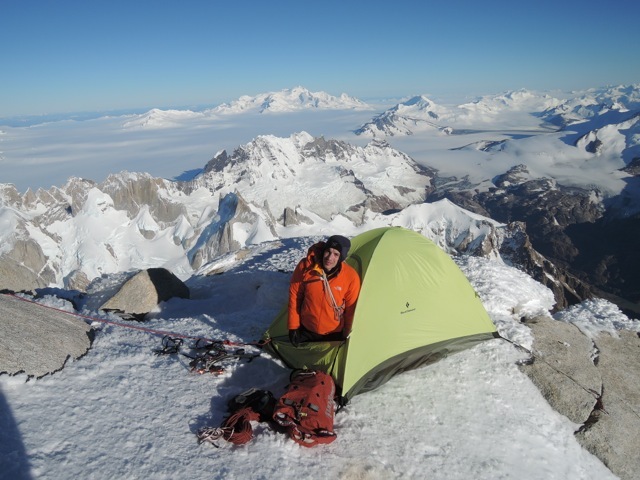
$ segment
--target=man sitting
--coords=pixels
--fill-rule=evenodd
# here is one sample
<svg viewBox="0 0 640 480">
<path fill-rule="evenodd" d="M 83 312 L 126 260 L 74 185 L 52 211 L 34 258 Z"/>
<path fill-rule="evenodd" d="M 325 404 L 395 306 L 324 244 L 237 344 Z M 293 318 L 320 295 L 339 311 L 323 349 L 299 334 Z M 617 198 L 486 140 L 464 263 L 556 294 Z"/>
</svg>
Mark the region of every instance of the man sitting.
<svg viewBox="0 0 640 480">
<path fill-rule="evenodd" d="M 347 338 L 351 330 L 356 303 L 360 289 L 360 279 L 358 274 L 350 265 L 343 263 L 350 249 L 350 240 L 343 236 L 333 235 L 325 242 L 318 242 L 309 248 L 307 256 L 300 261 L 292 275 L 289 291 L 288 320 L 289 338 L 294 347 L 298 347 L 301 342 L 343 340 Z"/>
</svg>

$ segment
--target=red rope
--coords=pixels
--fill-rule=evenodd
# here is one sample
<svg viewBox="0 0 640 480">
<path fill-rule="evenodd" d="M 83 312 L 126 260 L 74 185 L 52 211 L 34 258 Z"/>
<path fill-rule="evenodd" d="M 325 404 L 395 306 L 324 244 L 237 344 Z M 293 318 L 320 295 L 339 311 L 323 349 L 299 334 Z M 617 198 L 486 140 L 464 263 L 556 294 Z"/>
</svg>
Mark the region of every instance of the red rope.
<svg viewBox="0 0 640 480">
<path fill-rule="evenodd" d="M 223 438 L 229 442 L 238 445 L 247 444 L 253 437 L 253 431 L 250 421 L 259 421 L 260 417 L 258 413 L 254 411 L 249 407 L 246 407 L 239 410 L 223 421 L 221 428 L 224 431 Z"/>
<path fill-rule="evenodd" d="M 200 337 L 180 334 L 178 333 L 154 329 L 139 326 L 100 318 L 67 311 L 51 306 L 42 304 L 32 300 L 9 293 L 4 294 L 23 301 L 56 311 L 81 318 L 83 319 L 97 322 L 141 331 L 152 334 L 192 340 L 204 340 L 210 342 L 218 342 L 221 340 L 209 339 L 204 337 Z M 226 345 L 236 346 L 251 345 L 261 346 L 260 342 L 243 343 L 233 342 L 225 340 L 221 342 Z"/>
</svg>

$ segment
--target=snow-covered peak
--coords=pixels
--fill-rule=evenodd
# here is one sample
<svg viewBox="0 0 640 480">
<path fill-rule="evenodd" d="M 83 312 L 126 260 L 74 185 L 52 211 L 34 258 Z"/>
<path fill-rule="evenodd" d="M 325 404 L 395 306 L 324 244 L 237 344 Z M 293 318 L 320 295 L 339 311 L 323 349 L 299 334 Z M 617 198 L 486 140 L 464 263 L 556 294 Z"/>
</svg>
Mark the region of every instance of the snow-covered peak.
<svg viewBox="0 0 640 480">
<path fill-rule="evenodd" d="M 437 104 L 422 94 L 402 102 L 381 113 L 355 131 L 355 134 L 375 137 L 380 136 L 411 135 L 419 130 L 430 129 L 443 130 L 447 133 L 444 126 L 451 116 L 450 109 Z"/>
<path fill-rule="evenodd" d="M 266 200 L 274 216 L 280 216 L 286 208 L 303 207 L 326 219 L 341 214 L 354 218 L 360 216 L 362 207 L 378 211 L 399 208 L 425 199 L 426 188 L 430 185 L 431 179 L 425 169 L 417 165 L 409 156 L 390 147 L 388 143 L 374 141 L 363 147 L 355 146 L 345 142 L 313 137 L 306 132 L 298 132 L 285 139 L 269 135 L 259 136 L 251 142 L 239 147 L 229 156 L 225 151 L 213 158 L 205 168 L 205 173 L 196 181 L 213 190 L 223 192 L 231 186 L 246 200 L 257 205 L 263 205 Z M 336 197 L 339 193 L 340 202 L 336 203 Z"/>
<path fill-rule="evenodd" d="M 344 93 L 337 97 L 324 92 L 311 92 L 306 88 L 299 86 L 292 89 L 285 89 L 278 92 L 271 92 L 259 94 L 255 96 L 242 96 L 229 104 L 223 104 L 209 111 L 215 114 L 231 114 L 251 111 L 260 113 L 271 112 L 288 112 L 311 109 L 339 110 L 366 109 L 370 108 L 367 104 Z"/>
<path fill-rule="evenodd" d="M 559 106 L 562 101 L 546 94 L 540 94 L 524 89 L 520 89 L 499 94 L 484 96 L 475 101 L 457 106 L 455 118 L 451 120 L 457 127 L 488 124 L 502 124 L 513 127 L 532 126 L 541 122 L 532 115 Z"/>
<path fill-rule="evenodd" d="M 640 111 L 627 120 L 609 123 L 591 130 L 579 138 L 576 142 L 577 147 L 597 156 L 613 159 L 615 168 L 622 168 L 640 156 Z M 586 126 L 592 123 L 587 121 Z"/>
<path fill-rule="evenodd" d="M 400 103 L 389 110 L 390 112 L 394 112 L 399 115 L 422 117 L 426 118 L 437 119 L 441 116 L 447 114 L 448 110 L 447 108 L 437 104 L 427 97 L 423 95 L 419 95 L 410 98 L 410 99 Z"/>
</svg>

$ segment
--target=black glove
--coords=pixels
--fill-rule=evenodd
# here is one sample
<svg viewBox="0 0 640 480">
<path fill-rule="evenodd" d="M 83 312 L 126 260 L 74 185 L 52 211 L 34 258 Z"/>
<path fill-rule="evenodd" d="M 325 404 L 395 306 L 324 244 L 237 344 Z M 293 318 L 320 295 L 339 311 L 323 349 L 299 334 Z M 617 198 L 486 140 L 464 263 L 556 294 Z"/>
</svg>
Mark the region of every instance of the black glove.
<svg viewBox="0 0 640 480">
<path fill-rule="evenodd" d="M 289 339 L 291 344 L 296 348 L 299 346 L 300 342 L 298 331 L 297 329 L 291 329 L 293 330 L 289 330 Z"/>
</svg>

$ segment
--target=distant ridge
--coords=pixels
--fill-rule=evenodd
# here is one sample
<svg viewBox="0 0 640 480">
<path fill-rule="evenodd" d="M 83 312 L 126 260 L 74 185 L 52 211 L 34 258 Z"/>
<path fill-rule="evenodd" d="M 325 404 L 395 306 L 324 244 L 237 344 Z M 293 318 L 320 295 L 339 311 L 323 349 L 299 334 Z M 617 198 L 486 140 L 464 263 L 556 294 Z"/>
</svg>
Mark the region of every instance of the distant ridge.
<svg viewBox="0 0 640 480">
<path fill-rule="evenodd" d="M 594 88 L 572 93 L 565 98 L 557 98 L 546 93 L 540 93 L 522 89 L 510 91 L 494 95 L 486 95 L 474 101 L 454 106 L 443 106 L 422 95 L 413 96 L 377 115 L 354 131 L 358 135 L 373 137 L 396 136 L 405 136 L 428 130 L 437 130 L 445 134 L 466 133 L 465 129 L 476 128 L 488 124 L 500 123 L 504 126 L 516 128 L 537 126 L 541 128 L 561 129 L 574 124 L 584 122 L 610 112 L 626 113 L 640 110 L 640 84 Z M 527 125 L 512 123 L 508 118 L 515 112 L 525 112 L 529 114 L 530 120 Z M 521 115 L 518 122 L 523 121 Z"/>
<path fill-rule="evenodd" d="M 260 113 L 275 112 L 290 112 L 299 110 L 316 109 L 332 110 L 371 109 L 369 105 L 344 93 L 337 97 L 324 92 L 311 92 L 300 85 L 292 89 L 285 89 L 278 92 L 268 92 L 253 96 L 244 95 L 228 104 L 226 103 L 208 111 L 215 114 L 229 114 L 253 111 Z"/>
</svg>

